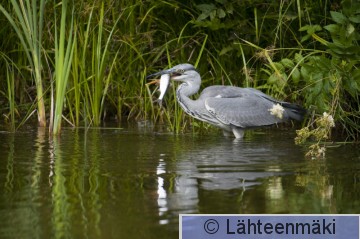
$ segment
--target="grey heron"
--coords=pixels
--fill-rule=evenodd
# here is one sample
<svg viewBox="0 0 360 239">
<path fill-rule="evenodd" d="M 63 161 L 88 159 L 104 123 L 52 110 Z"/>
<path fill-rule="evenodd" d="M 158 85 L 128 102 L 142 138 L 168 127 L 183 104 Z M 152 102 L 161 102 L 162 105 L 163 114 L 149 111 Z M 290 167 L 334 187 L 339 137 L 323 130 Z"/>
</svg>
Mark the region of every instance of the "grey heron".
<svg viewBox="0 0 360 239">
<path fill-rule="evenodd" d="M 231 86 L 215 85 L 217 86 L 210 86 L 204 89 L 196 100 L 189 98 L 200 90 L 201 80 L 200 75 L 193 65 L 185 63 L 177 65 L 172 68 L 160 71 L 146 77 L 149 79 L 160 75 L 169 74 L 172 81 L 178 81 L 183 83 L 178 86 L 176 93 L 176 97 L 179 104 L 186 113 L 195 118 L 221 128 L 226 136 L 233 135 L 237 138 L 242 138 L 246 129 L 270 125 L 287 121 L 292 119 L 301 121 L 307 111 L 298 105 L 277 100 L 254 88 L 243 88 Z"/>
</svg>

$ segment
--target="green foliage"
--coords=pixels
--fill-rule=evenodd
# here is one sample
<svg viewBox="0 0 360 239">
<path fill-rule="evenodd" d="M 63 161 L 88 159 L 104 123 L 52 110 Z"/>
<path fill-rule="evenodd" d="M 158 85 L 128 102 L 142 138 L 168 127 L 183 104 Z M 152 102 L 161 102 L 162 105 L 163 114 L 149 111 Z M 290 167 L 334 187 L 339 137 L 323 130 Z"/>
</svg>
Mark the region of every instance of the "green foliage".
<svg viewBox="0 0 360 239">
<path fill-rule="evenodd" d="M 327 54 L 323 54 L 309 57 L 302 65 L 301 70 L 301 74 L 306 85 L 305 92 L 307 96 L 305 102 L 307 106 L 315 105 L 318 112 L 323 112 L 327 111 L 334 112 L 335 120 L 339 120 L 344 129 L 346 130 L 348 137 L 354 138 L 358 138 L 360 134 L 359 120 L 360 118 L 359 108 L 360 80 L 359 76 L 360 58 L 359 54 L 360 50 L 358 43 L 360 39 L 360 26 L 358 22 L 359 12 L 359 2 L 344 1 L 343 8 L 343 12 L 330 12 L 334 24 L 329 24 L 323 28 L 330 33 L 330 39 L 326 41 L 325 48 Z M 322 39 L 318 40 L 323 43 Z M 318 37 L 313 38 L 318 39 Z"/>
<path fill-rule="evenodd" d="M 360 12 L 357 7 L 358 3 L 350 4 L 345 0 L 343 12 L 330 11 L 330 16 L 334 23 L 329 24 L 323 27 L 319 25 L 306 25 L 300 28 L 299 31 L 306 34 L 301 38 L 301 43 L 307 43 L 311 38 L 322 45 L 315 45 L 317 49 L 307 49 L 302 47 L 292 48 L 295 52 L 274 62 L 270 54 L 271 51 L 280 51 L 283 49 L 273 49 L 271 50 L 256 48 L 262 50 L 256 55 L 260 58 L 264 58 L 267 62 L 261 70 L 267 77 L 267 81 L 263 86 L 270 93 L 279 97 L 287 97 L 288 92 L 293 91 L 293 99 L 298 98 L 296 95 L 300 95 L 304 106 L 311 111 L 320 114 L 324 112 L 329 112 L 334 115 L 335 120 L 339 122 L 339 127 L 345 130 L 347 137 L 354 139 L 358 138 L 360 134 L 360 115 L 359 111 L 360 105 L 359 99 L 360 87 L 359 69 L 360 65 L 359 55 L 360 47 L 358 44 L 360 25 L 356 22 Z M 308 44 L 314 45 L 314 41 Z M 294 92 L 292 89 L 298 89 Z M 311 125 L 315 125 L 312 121 Z"/>
<path fill-rule="evenodd" d="M 2 13 L 1 20 L 5 23 L 0 35 L 3 52 L 15 63 L 21 72 L 14 78 L 15 85 L 2 74 L 1 91 L 8 92 L 14 85 L 14 95 L 11 99 L 20 111 L 21 117 L 31 117 L 33 106 L 42 100 L 46 109 L 52 109 L 51 100 L 53 95 L 61 97 L 52 103 L 64 105 L 60 115 L 73 125 L 100 125 L 102 121 L 110 118 L 146 119 L 167 124 L 172 131 L 179 132 L 191 126 L 196 129 L 203 128 L 203 124 L 197 124 L 180 109 L 174 96 L 176 84 L 165 96 L 165 108 L 158 107 L 153 101 L 157 96 L 155 85 L 146 85 L 145 76 L 150 73 L 179 63 L 188 62 L 196 64 L 203 79 L 203 87 L 216 84 L 256 87 L 278 98 L 299 103 L 319 115 L 326 111 L 334 116 L 337 128 L 345 129 L 346 136 L 356 139 L 359 135 L 359 86 L 360 82 L 359 57 L 359 26 L 360 22 L 359 3 L 352 1 L 265 1 L 256 0 L 238 1 L 232 0 L 200 1 L 189 3 L 175 0 L 165 1 L 75 1 L 73 18 L 67 17 L 64 25 L 73 26 L 73 37 L 68 30 L 64 34 L 65 43 L 72 38 L 73 57 L 63 62 L 67 67 L 68 80 L 61 81 L 62 88 L 52 88 L 52 79 L 57 83 L 58 76 L 51 73 L 59 71 L 55 51 L 55 26 L 61 25 L 56 15 L 61 9 L 43 0 L 35 6 L 35 1 L 13 0 L 9 3 L 4 0 L 0 4 Z M 22 26 L 21 16 L 31 17 L 31 24 Z M 37 34 L 24 35 L 28 26 Z M 11 96 L 3 94 L 0 100 L 8 102 Z M 45 87 L 42 94 L 33 91 L 39 87 Z M 2 115 L 9 109 L 0 108 Z M 20 2 L 28 6 L 21 10 Z M 9 35 L 8 29 L 14 29 Z"/>
<path fill-rule="evenodd" d="M 204 4 L 199 4 L 195 6 L 201 13 L 198 17 L 193 23 L 197 26 L 209 28 L 209 29 L 214 30 L 224 29 L 233 27 L 235 23 L 237 22 L 233 21 L 230 22 L 225 19 L 228 15 L 232 15 L 234 10 L 233 5 L 232 3 L 227 1 L 228 0 L 215 0 L 216 4 L 212 3 Z"/>
<path fill-rule="evenodd" d="M 301 38 L 301 42 L 305 42 L 307 40 L 311 39 L 312 36 L 317 32 L 322 30 L 321 26 L 319 25 L 306 25 L 302 27 L 298 30 L 302 32 L 306 31 L 306 35 Z"/>
</svg>

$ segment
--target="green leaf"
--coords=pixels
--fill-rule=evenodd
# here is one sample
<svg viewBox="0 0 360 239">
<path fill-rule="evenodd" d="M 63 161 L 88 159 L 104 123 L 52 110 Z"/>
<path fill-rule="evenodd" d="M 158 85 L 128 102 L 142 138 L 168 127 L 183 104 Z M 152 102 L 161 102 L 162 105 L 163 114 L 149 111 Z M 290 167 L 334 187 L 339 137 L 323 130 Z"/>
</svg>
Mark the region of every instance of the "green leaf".
<svg viewBox="0 0 360 239">
<path fill-rule="evenodd" d="M 273 62 L 274 65 L 278 71 L 283 72 L 284 72 L 285 68 L 284 68 L 283 64 L 282 64 L 278 62 Z"/>
<path fill-rule="evenodd" d="M 197 19 L 197 21 L 202 21 L 209 17 L 209 14 L 202 13 L 202 15 L 201 13 Z"/>
<path fill-rule="evenodd" d="M 196 8 L 200 10 L 201 12 L 202 10 L 202 13 L 209 15 L 210 15 L 210 12 L 217 9 L 215 5 L 213 4 L 199 4 L 195 6 L 197 7 Z"/>
<path fill-rule="evenodd" d="M 220 51 L 219 56 L 226 54 L 226 53 L 232 51 L 234 49 L 231 45 L 229 46 L 228 46 L 224 48 Z"/>
<path fill-rule="evenodd" d="M 307 25 L 302 27 L 298 30 L 301 31 L 305 31 L 310 35 L 317 31 L 321 31 L 322 29 L 320 25 Z"/>
<path fill-rule="evenodd" d="M 351 22 L 356 23 L 360 23 L 360 15 L 355 15 L 357 16 L 350 16 L 349 19 Z"/>
<path fill-rule="evenodd" d="M 321 31 L 322 29 L 323 28 L 319 25 L 313 25 L 314 32 Z"/>
<path fill-rule="evenodd" d="M 278 76 L 278 80 L 276 82 L 277 85 L 281 88 L 285 86 L 287 77 L 286 73 L 282 72 L 280 76 Z"/>
<path fill-rule="evenodd" d="M 295 64 L 294 63 L 293 61 L 287 58 L 284 58 L 280 61 L 282 65 L 286 68 L 293 68 Z"/>
<path fill-rule="evenodd" d="M 277 73 L 274 73 L 271 75 L 270 76 L 267 81 L 268 81 L 269 84 L 275 84 L 279 79 L 277 75 L 275 74 Z"/>
<path fill-rule="evenodd" d="M 342 14 L 343 13 L 332 11 L 330 11 L 331 16 L 333 20 L 337 23 L 342 24 L 346 23 L 348 19 L 347 18 L 347 17 Z"/>
<path fill-rule="evenodd" d="M 348 36 L 352 34 L 355 30 L 355 28 L 350 22 L 347 26 L 347 30 L 346 28 L 347 34 Z"/>
<path fill-rule="evenodd" d="M 355 98 L 355 96 L 359 93 L 357 89 L 358 89 L 358 87 L 357 82 L 351 79 L 349 79 L 345 82 L 344 86 L 345 90 L 354 98 Z"/>
<path fill-rule="evenodd" d="M 317 81 L 314 86 L 313 86 L 311 90 L 313 95 L 317 96 L 318 95 L 320 94 L 323 88 L 323 82 L 321 81 Z"/>
<path fill-rule="evenodd" d="M 294 83 L 294 84 L 298 84 L 299 80 L 300 80 L 301 74 L 299 70 L 297 69 L 299 68 L 295 68 L 292 72 L 292 75 L 291 76 Z"/>
<path fill-rule="evenodd" d="M 300 70 L 302 78 L 307 82 L 311 82 L 309 71 L 307 68 L 309 67 L 306 66 L 301 67 L 301 70 Z"/>
<path fill-rule="evenodd" d="M 309 39 L 310 39 L 311 35 L 305 35 L 305 36 L 301 38 L 301 42 L 303 42 Z"/>
<path fill-rule="evenodd" d="M 316 67 L 318 71 L 326 72 L 330 71 L 332 66 L 331 65 L 331 61 L 325 57 L 321 56 L 317 58 L 316 59 Z"/>
<path fill-rule="evenodd" d="M 225 11 L 223 9 L 219 8 L 217 10 L 217 16 L 220 18 L 224 18 L 226 15 Z"/>
<path fill-rule="evenodd" d="M 301 31 L 306 31 L 312 26 L 308 25 L 306 25 L 302 27 L 298 30 Z"/>
<path fill-rule="evenodd" d="M 210 14 L 210 20 L 213 21 L 215 19 L 216 15 L 216 9 L 215 9 L 211 11 Z"/>
<path fill-rule="evenodd" d="M 324 26 L 324 30 L 325 29 L 331 33 L 335 34 L 339 33 L 340 26 L 336 24 L 329 24 L 331 25 Z"/>
<path fill-rule="evenodd" d="M 303 56 L 299 53 L 295 53 L 295 54 L 294 58 L 296 63 L 298 63 L 302 61 L 303 61 Z"/>
</svg>

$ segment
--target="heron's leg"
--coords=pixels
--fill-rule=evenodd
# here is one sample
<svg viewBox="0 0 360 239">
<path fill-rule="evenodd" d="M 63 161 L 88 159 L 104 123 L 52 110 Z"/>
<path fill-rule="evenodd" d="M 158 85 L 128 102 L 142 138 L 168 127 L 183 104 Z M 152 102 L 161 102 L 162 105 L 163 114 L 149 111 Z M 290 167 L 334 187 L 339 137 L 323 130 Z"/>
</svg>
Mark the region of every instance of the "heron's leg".
<svg viewBox="0 0 360 239">
<path fill-rule="evenodd" d="M 242 138 L 243 138 L 244 134 L 244 130 L 240 128 L 233 127 L 232 130 L 232 131 L 234 135 L 237 139 Z"/>
</svg>

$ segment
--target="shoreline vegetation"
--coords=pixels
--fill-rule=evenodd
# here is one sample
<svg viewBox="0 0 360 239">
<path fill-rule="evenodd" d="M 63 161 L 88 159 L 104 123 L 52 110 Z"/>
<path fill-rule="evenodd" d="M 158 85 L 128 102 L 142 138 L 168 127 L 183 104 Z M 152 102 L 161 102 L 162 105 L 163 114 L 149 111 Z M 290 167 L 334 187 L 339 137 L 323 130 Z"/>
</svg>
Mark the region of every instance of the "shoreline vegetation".
<svg viewBox="0 0 360 239">
<path fill-rule="evenodd" d="M 181 63 L 189 62 L 197 67 L 203 79 L 202 88 L 214 84 L 235 85 L 241 87 L 254 87 L 276 98 L 299 104 L 308 109 L 309 114 L 297 136 L 296 142 L 302 144 L 310 139 L 318 144 L 331 139 L 331 133 L 339 135 L 343 141 L 358 141 L 360 134 L 360 9 L 360 3 L 356 1 L 301 1 L 297 0 L 265 1 L 254 0 L 246 1 L 225 0 L 185 2 L 181 1 L 133 1 L 92 1 L 0 0 L 1 41 L 0 56 L 0 110 L 3 124 L 11 131 L 15 131 L 30 119 L 37 117 L 39 126 L 47 126 L 51 134 L 60 134 L 62 125 L 81 126 L 88 125 L 96 127 L 108 119 L 148 120 L 167 124 L 170 131 L 180 133 L 191 126 L 192 130 L 206 130 L 208 126 L 185 115 L 174 98 L 175 87 L 170 88 L 164 99 L 166 107 L 161 108 L 153 101 L 158 97 L 157 85 L 149 85 L 145 78 L 149 73 Z M 314 146 L 322 156 L 322 146 Z"/>
</svg>

